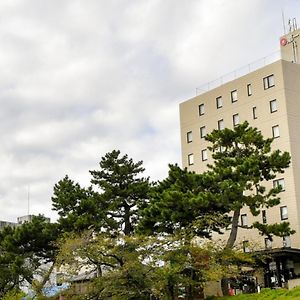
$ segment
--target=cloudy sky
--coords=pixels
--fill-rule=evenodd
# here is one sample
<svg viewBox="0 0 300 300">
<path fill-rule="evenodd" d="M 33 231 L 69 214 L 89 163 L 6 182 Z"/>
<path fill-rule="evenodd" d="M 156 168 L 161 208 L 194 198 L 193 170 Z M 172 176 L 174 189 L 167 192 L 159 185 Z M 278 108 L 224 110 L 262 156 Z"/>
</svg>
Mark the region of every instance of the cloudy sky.
<svg viewBox="0 0 300 300">
<path fill-rule="evenodd" d="M 179 103 L 194 96 L 196 87 L 279 50 L 279 36 L 283 33 L 282 8 L 287 19 L 297 17 L 300 26 L 300 4 L 298 0 L 127 0 L 0 0 L 0 134 L 0 219 L 14 221 L 19 216 L 27 214 L 29 193 L 31 214 L 43 213 L 55 220 L 55 214 L 51 209 L 51 197 L 54 184 L 66 174 L 84 186 L 89 184 L 89 170 L 97 169 L 100 158 L 108 151 L 119 149 L 135 160 L 143 160 L 147 175 L 154 180 L 161 179 L 167 175 L 168 163 L 180 163 Z"/>
</svg>

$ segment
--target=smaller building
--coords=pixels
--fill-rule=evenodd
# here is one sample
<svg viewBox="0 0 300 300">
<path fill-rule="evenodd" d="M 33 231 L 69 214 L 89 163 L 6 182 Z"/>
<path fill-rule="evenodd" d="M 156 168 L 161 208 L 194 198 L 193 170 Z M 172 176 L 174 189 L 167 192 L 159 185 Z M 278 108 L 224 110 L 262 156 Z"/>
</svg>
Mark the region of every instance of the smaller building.
<svg viewBox="0 0 300 300">
<path fill-rule="evenodd" d="M 21 216 L 17 218 L 17 223 L 21 225 L 22 224 L 26 223 L 27 222 L 32 222 L 33 218 L 37 216 L 33 215 L 29 215 L 31 214 L 27 215 Z M 50 223 L 50 218 L 46 218 L 46 221 Z"/>
<path fill-rule="evenodd" d="M 18 224 L 14 222 L 2 221 L 0 221 L 0 231 L 3 230 L 4 227 L 16 227 Z"/>
<path fill-rule="evenodd" d="M 18 217 L 17 218 L 17 222 L 12 222 L 0 220 L 0 231 L 3 230 L 4 227 L 13 227 L 13 228 L 23 224 L 27 222 L 32 222 L 32 221 L 35 216 L 36 215 L 26 215 Z M 46 221 L 50 223 L 50 218 L 46 218 Z"/>
</svg>

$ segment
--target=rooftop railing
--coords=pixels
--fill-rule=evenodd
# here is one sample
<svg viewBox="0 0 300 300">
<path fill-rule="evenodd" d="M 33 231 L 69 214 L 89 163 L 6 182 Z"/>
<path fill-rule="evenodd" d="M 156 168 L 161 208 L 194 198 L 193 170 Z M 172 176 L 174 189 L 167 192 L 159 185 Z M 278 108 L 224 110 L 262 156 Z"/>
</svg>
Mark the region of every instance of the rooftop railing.
<svg viewBox="0 0 300 300">
<path fill-rule="evenodd" d="M 206 83 L 196 88 L 196 96 L 202 94 L 220 86 L 228 82 L 250 73 L 276 61 L 280 59 L 281 57 L 279 49 L 278 51 L 272 53 L 260 59 L 250 63 L 242 67 L 224 75 L 212 81 Z"/>
</svg>

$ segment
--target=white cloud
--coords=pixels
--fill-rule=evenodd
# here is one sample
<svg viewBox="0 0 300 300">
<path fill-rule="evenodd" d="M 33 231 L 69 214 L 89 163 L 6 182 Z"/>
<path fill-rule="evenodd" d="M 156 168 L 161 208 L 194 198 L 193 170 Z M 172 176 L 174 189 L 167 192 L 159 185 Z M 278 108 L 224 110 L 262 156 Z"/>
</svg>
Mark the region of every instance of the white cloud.
<svg viewBox="0 0 300 300">
<path fill-rule="evenodd" d="M 281 8 L 285 9 L 286 17 L 297 17 L 294 13 L 300 11 L 298 1 L 258 0 L 244 0 L 178 1 L 169 0 L 97 1 L 64 0 L 40 1 L 3 0 L 0 4 L 0 121 L 0 158 L 1 162 L 0 191 L 1 219 L 15 220 L 17 216 L 27 214 L 28 185 L 30 188 L 30 202 L 31 212 L 55 216 L 51 209 L 51 195 L 54 184 L 66 174 L 85 185 L 89 183 L 89 169 L 96 169 L 101 156 L 114 149 L 119 149 L 135 159 L 144 161 L 147 174 L 154 180 L 160 179 L 167 175 L 168 163 L 181 163 L 178 103 L 194 95 L 196 87 L 219 76 L 266 55 L 279 48 L 277 39 L 282 32 Z"/>
</svg>

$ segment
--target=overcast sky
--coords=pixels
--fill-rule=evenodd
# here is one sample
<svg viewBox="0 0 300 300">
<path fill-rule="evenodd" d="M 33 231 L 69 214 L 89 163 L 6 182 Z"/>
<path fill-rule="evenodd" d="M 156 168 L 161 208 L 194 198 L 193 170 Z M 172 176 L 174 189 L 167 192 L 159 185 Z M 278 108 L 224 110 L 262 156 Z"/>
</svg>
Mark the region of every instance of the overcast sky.
<svg viewBox="0 0 300 300">
<path fill-rule="evenodd" d="M 1 135 L 0 152 L 0 220 L 15 221 L 18 216 L 28 214 L 28 190 L 30 197 L 30 213 L 35 214 L 41 213 L 55 220 L 55 214 L 51 209 L 51 197 L 54 184 L 66 174 L 84 186 L 89 185 L 89 170 L 97 169 L 100 158 L 108 151 L 119 149 L 135 160 L 143 160 L 147 175 L 153 180 L 163 179 L 167 174 L 169 163 L 180 163 L 179 103 L 194 96 L 196 87 L 279 50 L 279 37 L 283 34 L 282 8 L 286 19 L 296 17 L 300 26 L 300 0 L 294 0 L 129 0 L 0 0 L 0 131 Z"/>
</svg>

